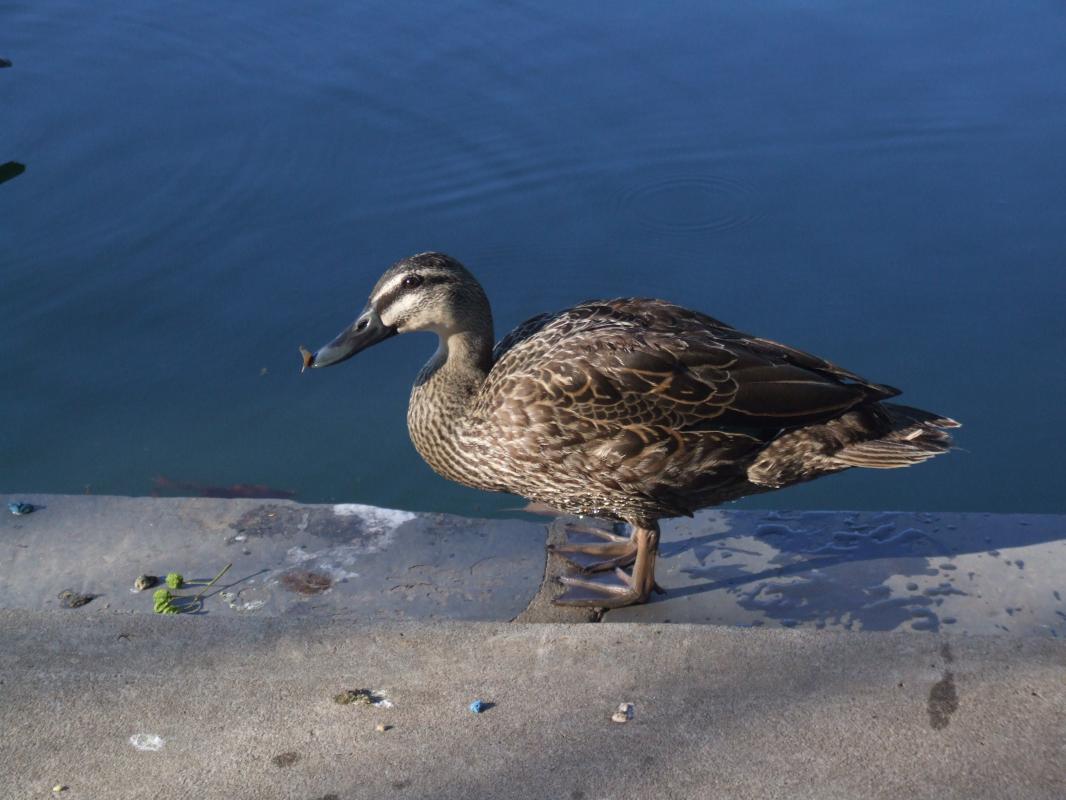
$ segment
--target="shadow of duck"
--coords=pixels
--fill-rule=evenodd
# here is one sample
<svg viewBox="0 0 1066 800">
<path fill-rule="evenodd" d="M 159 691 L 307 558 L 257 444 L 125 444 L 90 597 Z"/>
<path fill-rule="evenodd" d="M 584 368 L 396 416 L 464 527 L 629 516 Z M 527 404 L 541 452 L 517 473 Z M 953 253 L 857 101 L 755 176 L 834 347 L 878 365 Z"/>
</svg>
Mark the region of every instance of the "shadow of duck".
<svg viewBox="0 0 1066 800">
<path fill-rule="evenodd" d="M 1057 636 L 1066 630 L 1066 610 L 1061 565 L 1066 557 L 1065 519 L 1051 515 L 1003 515 L 975 514 L 707 511 L 690 520 L 676 520 L 663 526 L 661 582 L 669 594 L 644 607 L 610 611 L 604 621 L 660 621 L 867 630 L 953 631 Z"/>
</svg>

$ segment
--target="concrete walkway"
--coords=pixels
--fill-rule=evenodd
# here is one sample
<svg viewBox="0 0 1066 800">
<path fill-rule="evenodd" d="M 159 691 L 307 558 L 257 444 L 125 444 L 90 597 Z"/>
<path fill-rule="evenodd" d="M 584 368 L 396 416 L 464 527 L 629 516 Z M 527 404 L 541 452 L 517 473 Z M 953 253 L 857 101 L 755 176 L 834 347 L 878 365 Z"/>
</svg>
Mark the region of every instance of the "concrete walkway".
<svg viewBox="0 0 1066 800">
<path fill-rule="evenodd" d="M 148 797 L 350 799 L 403 797 L 429 800 L 681 798 L 960 798 L 1061 798 L 1066 795 L 1066 645 L 1054 640 L 757 630 L 681 625 L 511 625 L 506 623 L 360 624 L 341 618 L 165 618 L 128 614 L 75 615 L 69 612 L 0 612 L 0 720 L 0 784 L 5 798 L 46 798 L 55 784 L 70 786 L 64 797 L 131 800 Z M 369 688 L 384 707 L 336 704 L 335 694 Z M 622 701 L 635 704 L 633 721 L 614 724 L 610 716 Z M 476 697 L 494 705 L 478 716 L 466 708 Z"/>
<path fill-rule="evenodd" d="M 49 798 L 55 785 L 69 798 L 422 798 L 1066 798 L 1066 643 L 1058 638 L 1066 618 L 1066 525 L 1056 516 L 709 513 L 665 525 L 659 579 L 669 595 L 643 607 L 608 612 L 602 624 L 513 624 L 509 620 L 588 619 L 588 613 L 551 607 L 543 543 L 565 535 L 566 521 L 468 520 L 355 506 L 306 506 L 285 501 L 27 496 L 40 510 L 0 522 L 0 798 Z M 228 562 L 234 565 L 196 614 L 153 615 L 151 592 L 130 592 L 137 574 L 181 571 L 189 578 L 210 578 Z M 336 703 L 335 695 L 370 689 L 372 705 Z M 631 722 L 613 723 L 610 715 L 625 701 L 636 707 Z M 478 716 L 466 708 L 476 698 L 492 705 Z"/>
</svg>

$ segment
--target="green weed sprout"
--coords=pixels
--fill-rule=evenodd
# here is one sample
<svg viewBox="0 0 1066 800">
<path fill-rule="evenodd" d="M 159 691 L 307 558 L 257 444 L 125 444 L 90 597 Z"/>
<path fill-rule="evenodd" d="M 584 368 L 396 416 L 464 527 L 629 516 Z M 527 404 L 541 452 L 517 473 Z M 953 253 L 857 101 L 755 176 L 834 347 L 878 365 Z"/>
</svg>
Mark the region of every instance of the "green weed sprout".
<svg viewBox="0 0 1066 800">
<path fill-rule="evenodd" d="M 167 588 L 162 588 L 153 593 L 154 609 L 155 613 L 164 614 L 175 614 L 179 613 L 183 610 L 174 603 L 175 597 Z"/>
<path fill-rule="evenodd" d="M 177 595 L 171 592 L 169 588 L 161 588 L 153 594 L 154 609 L 155 613 L 166 614 L 188 613 L 200 610 L 203 605 L 203 598 L 208 589 L 221 579 L 232 566 L 230 562 L 215 577 L 205 584 L 195 596 Z M 178 573 L 168 573 L 166 580 L 167 586 L 176 589 L 186 585 L 182 576 Z"/>
</svg>

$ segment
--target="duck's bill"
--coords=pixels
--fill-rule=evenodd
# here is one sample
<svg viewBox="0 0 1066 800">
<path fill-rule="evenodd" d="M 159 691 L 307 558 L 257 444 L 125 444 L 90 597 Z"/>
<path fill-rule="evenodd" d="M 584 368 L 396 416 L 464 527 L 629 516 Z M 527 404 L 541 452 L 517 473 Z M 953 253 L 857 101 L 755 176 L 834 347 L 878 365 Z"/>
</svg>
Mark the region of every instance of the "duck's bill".
<svg viewBox="0 0 1066 800">
<path fill-rule="evenodd" d="M 396 334 L 395 328 L 384 325 L 376 312 L 368 308 L 348 327 L 328 344 L 314 353 L 302 347 L 300 349 L 303 359 L 303 369 L 331 366 L 346 360 L 367 348 Z"/>
</svg>

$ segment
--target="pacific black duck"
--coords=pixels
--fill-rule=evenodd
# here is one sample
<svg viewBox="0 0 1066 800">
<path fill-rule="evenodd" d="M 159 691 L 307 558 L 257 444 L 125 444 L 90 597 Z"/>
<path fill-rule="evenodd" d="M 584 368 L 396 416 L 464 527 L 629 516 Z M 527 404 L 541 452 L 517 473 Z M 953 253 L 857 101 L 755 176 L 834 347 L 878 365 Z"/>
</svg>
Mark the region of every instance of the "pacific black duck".
<svg viewBox="0 0 1066 800">
<path fill-rule="evenodd" d="M 810 354 L 741 332 L 713 318 L 661 300 L 628 298 L 590 302 L 528 320 L 495 344 L 490 304 L 480 284 L 458 261 L 440 253 L 422 253 L 396 263 L 382 275 L 358 319 L 316 354 L 302 349 L 305 366 L 326 368 L 400 332 L 431 331 L 439 336 L 439 348 L 415 379 L 408 410 L 409 433 L 419 454 L 440 475 L 471 487 L 516 494 L 569 513 L 629 522 L 633 532 L 629 538 L 602 533 L 599 543 L 568 543 L 555 549 L 582 570 L 562 579 L 568 586 L 559 603 L 611 607 L 646 601 L 653 589 L 660 520 L 747 495 L 780 488 L 852 467 L 895 468 L 919 463 L 950 449 L 954 420 L 883 400 L 900 394 Z"/>
</svg>

